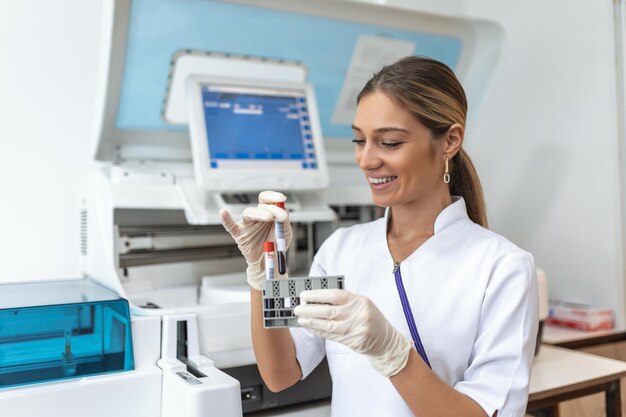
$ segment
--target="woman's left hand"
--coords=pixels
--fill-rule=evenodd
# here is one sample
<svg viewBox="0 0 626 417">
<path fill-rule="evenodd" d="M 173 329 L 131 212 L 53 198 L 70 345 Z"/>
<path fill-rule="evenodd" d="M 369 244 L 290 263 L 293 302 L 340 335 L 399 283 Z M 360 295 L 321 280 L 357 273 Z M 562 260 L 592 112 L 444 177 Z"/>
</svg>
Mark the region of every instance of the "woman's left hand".
<svg viewBox="0 0 626 417">
<path fill-rule="evenodd" d="M 405 367 L 413 344 L 388 322 L 381 312 L 369 298 L 338 289 L 320 289 L 316 290 L 303 291 L 300 295 L 301 304 L 294 309 L 294 313 L 299 317 L 298 324 L 315 332 L 323 337 L 343 344 L 357 352 L 368 356 L 372 365 L 382 376 L 389 377 L 395 375 Z"/>
</svg>

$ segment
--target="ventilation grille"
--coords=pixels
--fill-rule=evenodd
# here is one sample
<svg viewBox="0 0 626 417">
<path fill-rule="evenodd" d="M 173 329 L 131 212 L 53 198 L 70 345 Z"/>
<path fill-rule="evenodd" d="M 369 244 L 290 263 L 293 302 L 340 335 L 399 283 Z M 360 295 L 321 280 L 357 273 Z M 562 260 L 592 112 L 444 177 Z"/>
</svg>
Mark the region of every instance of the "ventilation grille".
<svg viewBox="0 0 626 417">
<path fill-rule="evenodd" d="M 86 256 L 88 248 L 87 243 L 87 233 L 88 215 L 86 209 L 81 209 L 80 214 L 80 249 L 81 255 Z"/>
</svg>

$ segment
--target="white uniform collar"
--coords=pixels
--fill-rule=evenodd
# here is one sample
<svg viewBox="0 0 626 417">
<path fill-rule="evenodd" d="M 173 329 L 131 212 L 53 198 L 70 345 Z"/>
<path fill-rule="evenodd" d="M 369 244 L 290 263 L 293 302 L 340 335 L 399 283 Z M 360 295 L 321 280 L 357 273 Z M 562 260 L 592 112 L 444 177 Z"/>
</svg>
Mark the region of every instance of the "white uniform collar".
<svg viewBox="0 0 626 417">
<path fill-rule="evenodd" d="M 435 220 L 434 229 L 434 233 L 436 234 L 460 220 L 469 219 L 463 197 L 457 196 L 452 196 L 452 203 L 441 211 Z M 389 206 L 385 211 L 385 224 L 388 224 L 390 211 Z"/>
</svg>

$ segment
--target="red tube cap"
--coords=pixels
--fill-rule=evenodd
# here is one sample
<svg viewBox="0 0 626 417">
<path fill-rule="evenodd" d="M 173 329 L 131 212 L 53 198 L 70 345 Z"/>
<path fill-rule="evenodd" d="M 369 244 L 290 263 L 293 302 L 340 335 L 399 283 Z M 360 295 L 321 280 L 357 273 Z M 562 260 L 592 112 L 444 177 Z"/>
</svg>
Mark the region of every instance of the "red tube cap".
<svg viewBox="0 0 626 417">
<path fill-rule="evenodd" d="M 285 203 L 283 202 L 274 202 L 273 204 L 283 209 L 285 209 Z"/>
<path fill-rule="evenodd" d="M 274 242 L 268 241 L 263 243 L 263 252 L 274 252 Z"/>
</svg>

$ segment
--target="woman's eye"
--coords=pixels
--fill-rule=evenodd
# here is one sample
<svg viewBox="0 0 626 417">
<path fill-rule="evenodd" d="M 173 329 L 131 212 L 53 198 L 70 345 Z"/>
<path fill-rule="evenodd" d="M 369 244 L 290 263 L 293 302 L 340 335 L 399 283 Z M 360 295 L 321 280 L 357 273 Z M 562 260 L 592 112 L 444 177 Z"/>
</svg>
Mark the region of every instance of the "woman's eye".
<svg viewBox="0 0 626 417">
<path fill-rule="evenodd" d="M 356 145 L 364 145 L 365 141 L 365 140 L 360 139 L 356 139 L 356 138 L 352 140 L 352 144 L 353 143 Z"/>
<path fill-rule="evenodd" d="M 389 149 L 397 148 L 402 143 L 398 142 L 382 142 L 382 146 Z"/>
</svg>

